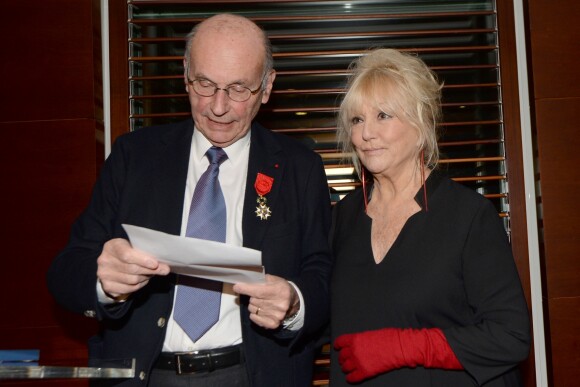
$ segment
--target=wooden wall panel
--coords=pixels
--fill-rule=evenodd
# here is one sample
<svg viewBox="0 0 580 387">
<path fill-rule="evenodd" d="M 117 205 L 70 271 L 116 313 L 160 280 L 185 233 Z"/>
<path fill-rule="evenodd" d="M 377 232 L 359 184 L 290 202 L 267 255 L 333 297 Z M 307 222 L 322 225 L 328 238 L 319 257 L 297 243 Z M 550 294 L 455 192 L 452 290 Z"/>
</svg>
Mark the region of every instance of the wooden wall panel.
<svg viewBox="0 0 580 387">
<path fill-rule="evenodd" d="M 535 97 L 538 99 L 576 97 L 580 97 L 580 82 L 579 61 L 580 39 L 578 20 L 580 13 L 580 0 L 528 0 L 530 11 L 529 15 L 530 29 L 532 41 L 531 46 Z"/>
<path fill-rule="evenodd" d="M 577 120 L 580 98 L 536 100 L 536 119 L 538 130 L 538 150 L 540 157 L 540 176 L 542 196 L 547 294 L 548 298 L 573 297 L 580 297 L 580 262 L 578 258 L 580 205 L 578 194 L 580 190 L 580 170 L 577 166 L 580 162 L 580 138 Z M 577 318 L 580 327 L 580 313 Z"/>
<path fill-rule="evenodd" d="M 97 331 L 94 321 L 69 313 L 56 305 L 46 287 L 45 273 L 54 256 L 66 243 L 71 224 L 86 205 L 103 155 L 102 136 L 101 101 L 96 96 L 100 90 L 100 55 L 97 51 L 100 31 L 98 0 L 3 0 L 0 15 L 0 33 L 3 37 L 2 58 L 0 66 L 0 134 L 2 141 L 0 160 L 2 230 L 1 239 L 3 253 L 0 277 L 0 349 L 40 349 L 41 364 L 56 365 L 86 365 L 87 354 L 86 339 Z M 87 381 L 43 381 L 42 386 L 88 385 Z M 1 386 L 40 385 L 37 381 L 0 381 Z"/>
<path fill-rule="evenodd" d="M 575 385 L 580 376 L 580 334 L 577 329 L 580 325 L 580 261 L 578 255 L 580 236 L 578 222 L 580 207 L 578 203 L 580 150 L 580 137 L 578 133 L 577 114 L 580 109 L 580 57 L 578 53 L 580 38 L 580 26 L 576 18 L 580 11 L 580 2 L 573 0 L 552 1 L 548 0 L 528 0 L 529 49 L 533 98 L 532 109 L 534 115 L 538 154 L 539 192 L 541 196 L 541 211 L 543 230 L 543 244 L 544 284 L 546 337 L 549 385 L 558 387 Z"/>
<path fill-rule="evenodd" d="M 0 63 L 0 79 L 2 99 L 0 106 L 0 118 L 3 122 L 26 120 L 48 120 L 83 117 L 88 118 L 94 117 L 95 106 L 94 101 L 93 15 L 92 0 L 3 0 L 0 15 L 0 30 L 2 34 L 2 59 Z"/>
<path fill-rule="evenodd" d="M 0 272 L 0 303 L 3 317 L 0 321 L 0 349 L 40 349 L 42 364 L 59 365 L 86 365 L 87 354 L 86 343 L 88 337 L 97 331 L 93 321 L 70 313 L 57 306 L 46 289 L 45 274 L 52 259 L 66 242 L 71 224 L 88 201 L 95 174 L 95 123 L 91 120 L 67 120 L 61 121 L 14 123 L 0 123 L 0 132 L 5 143 L 10 145 L 0 153 L 3 187 L 0 199 L 2 204 L 3 223 L 2 242 L 4 253 L 3 268 Z"/>
<path fill-rule="evenodd" d="M 4 165 L 3 180 L 7 182 L 2 190 L 3 222 L 10 225 L 2 233 L 8 248 L 8 265 L 10 270 L 2 270 L 2 286 L 6 289 L 19 289 L 17 298 L 10 292 L 0 292 L 0 305 L 8 310 L 19 310 L 23 298 L 32 301 L 33 305 L 28 305 L 35 313 L 31 315 L 27 313 L 15 313 L 10 320 L 0 319 L 0 333 L 9 324 L 18 327 L 25 327 L 48 324 L 52 319 L 51 307 L 52 299 L 46 290 L 44 274 L 51 260 L 66 243 L 70 226 L 88 201 L 95 174 L 95 124 L 90 120 L 69 120 L 61 121 L 15 123 L 0 123 L 0 132 L 5 143 L 11 145 L 0 154 L 0 165 Z M 35 286 L 25 286 L 26 282 Z"/>
<path fill-rule="evenodd" d="M 575 386 L 579 384 L 580 376 L 580 344 L 578 330 L 580 326 L 580 321 L 578 317 L 578 311 L 580 311 L 580 297 L 564 298 L 550 299 L 547 305 L 549 310 L 551 329 L 550 334 L 552 361 L 553 365 L 552 370 L 552 378 L 550 386 L 557 387 L 562 387 Z"/>
</svg>

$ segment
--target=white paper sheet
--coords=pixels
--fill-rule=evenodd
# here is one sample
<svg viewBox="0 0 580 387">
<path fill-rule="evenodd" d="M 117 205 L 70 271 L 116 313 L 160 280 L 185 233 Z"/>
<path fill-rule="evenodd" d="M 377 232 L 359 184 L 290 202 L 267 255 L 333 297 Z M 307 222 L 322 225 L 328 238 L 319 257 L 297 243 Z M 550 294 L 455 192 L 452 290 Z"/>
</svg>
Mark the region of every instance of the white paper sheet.
<svg viewBox="0 0 580 387">
<path fill-rule="evenodd" d="M 232 283 L 242 282 L 253 283 L 265 282 L 265 275 L 261 260 L 261 251 L 230 245 L 224 243 L 194 238 L 177 236 L 133 225 L 123 224 L 125 230 L 133 247 L 153 256 L 161 262 L 168 264 L 175 273 Z"/>
</svg>

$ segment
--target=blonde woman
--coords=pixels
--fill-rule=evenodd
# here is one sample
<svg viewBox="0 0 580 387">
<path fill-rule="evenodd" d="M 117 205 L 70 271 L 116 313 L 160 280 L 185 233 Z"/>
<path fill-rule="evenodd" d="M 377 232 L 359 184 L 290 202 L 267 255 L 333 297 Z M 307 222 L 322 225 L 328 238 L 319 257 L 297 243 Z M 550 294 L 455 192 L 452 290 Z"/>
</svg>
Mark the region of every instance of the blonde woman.
<svg viewBox="0 0 580 387">
<path fill-rule="evenodd" d="M 438 155 L 436 130 L 440 114 L 440 85 L 428 67 L 418 57 L 390 49 L 377 49 L 364 55 L 352 65 L 353 72 L 339 113 L 339 138 L 345 152 L 352 154 L 352 160 L 364 184 L 337 204 L 334 210 L 331 240 L 335 261 L 331 285 L 331 329 L 333 344 L 330 386 L 337 387 L 359 383 L 364 386 L 454 386 L 521 386 L 517 365 L 528 356 L 530 341 L 528 310 L 505 231 L 493 205 L 481 195 L 453 181 L 437 170 Z"/>
</svg>

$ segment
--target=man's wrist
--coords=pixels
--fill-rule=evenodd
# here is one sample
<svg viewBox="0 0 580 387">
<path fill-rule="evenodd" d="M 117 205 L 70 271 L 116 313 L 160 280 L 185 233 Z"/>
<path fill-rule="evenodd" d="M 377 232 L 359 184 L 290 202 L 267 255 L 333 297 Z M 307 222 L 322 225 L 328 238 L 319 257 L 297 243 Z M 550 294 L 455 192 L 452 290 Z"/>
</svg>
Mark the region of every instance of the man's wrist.
<svg viewBox="0 0 580 387">
<path fill-rule="evenodd" d="M 124 295 L 114 296 L 108 293 L 103 289 L 101 281 L 97 278 L 97 284 L 96 289 L 97 291 L 98 301 L 103 304 L 110 304 L 120 302 L 124 302 L 128 299 L 130 295 L 128 294 Z"/>
<path fill-rule="evenodd" d="M 295 294 L 293 294 L 292 305 L 288 310 L 286 315 L 283 321 L 283 328 L 294 331 L 301 329 L 304 323 L 305 307 L 303 298 L 302 294 L 297 286 L 291 280 L 289 282 L 295 290 Z"/>
<path fill-rule="evenodd" d="M 296 285 L 291 282 L 289 282 L 292 288 L 293 293 L 292 300 L 292 304 L 290 308 L 288 310 L 285 317 L 284 321 L 292 320 L 292 319 L 296 317 L 296 316 L 300 310 L 300 297 L 299 297 Z"/>
</svg>

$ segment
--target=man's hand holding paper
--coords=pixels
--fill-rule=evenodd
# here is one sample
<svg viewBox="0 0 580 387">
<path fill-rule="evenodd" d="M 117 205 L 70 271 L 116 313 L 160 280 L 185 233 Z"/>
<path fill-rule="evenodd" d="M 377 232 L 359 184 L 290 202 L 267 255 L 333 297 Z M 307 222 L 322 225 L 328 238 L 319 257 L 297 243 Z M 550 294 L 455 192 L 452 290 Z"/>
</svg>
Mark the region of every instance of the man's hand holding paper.
<svg viewBox="0 0 580 387">
<path fill-rule="evenodd" d="M 126 298 L 130 294 L 140 289 L 145 286 L 153 275 L 167 275 L 170 270 L 169 266 L 156 260 L 154 257 L 133 248 L 126 239 L 117 238 L 106 242 L 102 252 L 97 261 L 98 266 L 97 273 L 102 289 L 107 296 L 115 300 L 121 300 Z"/>
</svg>

